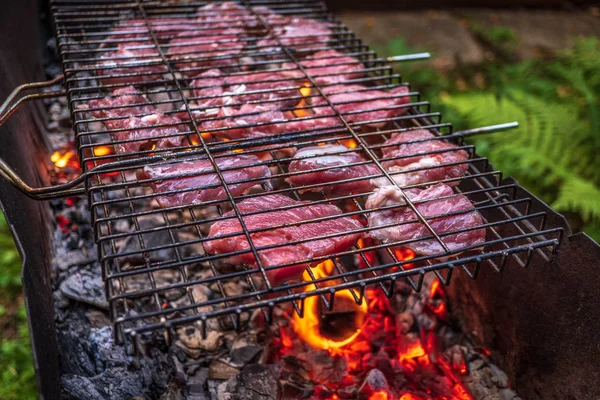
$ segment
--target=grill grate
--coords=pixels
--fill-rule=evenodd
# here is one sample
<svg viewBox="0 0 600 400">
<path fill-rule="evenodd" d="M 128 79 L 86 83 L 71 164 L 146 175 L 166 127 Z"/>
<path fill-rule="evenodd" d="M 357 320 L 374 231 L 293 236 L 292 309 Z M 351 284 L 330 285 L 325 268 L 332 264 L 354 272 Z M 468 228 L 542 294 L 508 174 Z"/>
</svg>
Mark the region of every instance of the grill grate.
<svg viewBox="0 0 600 400">
<path fill-rule="evenodd" d="M 454 132 L 417 92 L 384 95 L 390 99 L 408 98 L 408 103 L 393 106 L 406 112 L 379 120 L 364 118 L 357 121 L 326 93 L 329 84 L 319 84 L 300 63 L 306 45 L 311 53 L 332 48 L 360 60 L 360 76 L 350 82 L 385 91 L 404 85 L 398 74 L 329 13 L 319 1 L 280 2 L 263 0 L 239 3 L 241 9 L 228 12 L 218 8 L 198 13 L 205 3 L 113 2 L 81 2 L 54 0 L 52 9 L 75 131 L 77 148 L 83 170 L 89 173 L 86 184 L 108 301 L 119 339 L 161 329 L 171 332 L 180 325 L 198 321 L 205 331 L 208 319 L 227 317 L 237 329 L 242 323 L 242 314 L 261 309 L 268 321 L 276 304 L 291 303 L 301 315 L 305 297 L 319 295 L 330 310 L 337 291 L 351 288 L 357 304 L 363 301 L 366 285 L 378 285 L 391 297 L 397 279 L 404 279 L 416 290 L 420 290 L 424 274 L 432 271 L 447 285 L 455 268 L 462 268 L 474 279 L 483 264 L 502 271 L 509 260 L 526 267 L 534 255 L 548 261 L 557 250 L 563 232 L 559 229 L 545 229 L 545 213 L 530 213 L 530 199 L 516 197 L 516 184 L 502 184 L 502 176 L 463 139 L 469 135 L 494 129 Z M 379 171 L 370 178 L 387 178 L 395 182 L 381 163 L 387 160 L 379 154 L 391 132 L 426 128 L 440 136 L 428 140 L 448 140 L 469 153 L 468 170 L 465 177 L 444 180 L 460 184 L 453 188 L 470 199 L 483 218 L 487 241 L 457 255 L 449 250 L 442 234 L 437 234 L 403 191 L 419 185 L 401 187 L 405 201 L 436 242 L 444 249 L 443 254 L 403 259 L 395 249 L 408 242 L 388 243 L 361 241 L 363 246 L 307 261 L 316 263 L 331 259 L 334 267 L 330 276 L 318 278 L 309 267 L 310 281 L 275 285 L 266 275 L 273 267 L 264 267 L 254 244 L 237 205 L 241 200 L 258 197 L 269 189 L 262 178 L 249 179 L 258 186 L 239 197 L 232 195 L 228 184 L 217 183 L 209 187 L 223 187 L 227 197 L 192 206 L 156 207 L 154 193 L 135 174 L 143 165 L 163 165 L 194 156 L 208 158 L 221 182 L 226 182 L 217 161 L 235 152 L 262 156 L 260 161 L 247 167 L 263 165 L 271 169 L 274 186 L 270 191 L 317 204 L 337 204 L 349 217 L 365 219 L 372 210 L 363 209 L 365 193 L 333 196 L 322 193 L 304 193 L 312 186 L 292 187 L 283 180 L 294 175 L 287 168 L 292 159 L 286 149 L 317 144 L 344 144 L 350 148 L 339 153 L 358 152 L 367 160 L 347 165 L 374 164 Z M 218 92 L 199 97 L 190 88 L 195 76 L 217 66 L 226 70 L 228 74 L 243 77 L 258 71 L 273 74 L 295 72 L 294 78 L 273 81 L 277 87 L 257 90 L 255 94 L 290 92 L 281 82 L 291 82 L 296 93 L 271 100 L 250 101 L 261 105 L 281 100 L 294 105 L 283 109 L 296 121 L 313 121 L 333 117 L 338 123 L 334 126 L 300 130 L 255 138 L 242 138 L 226 141 L 216 139 L 234 130 L 228 126 L 208 131 L 202 128 L 204 122 L 223 120 L 214 110 L 224 111 L 225 106 L 198 106 L 199 102 L 218 101 L 227 95 Z M 107 108 L 89 108 L 89 101 L 103 98 L 133 82 L 148 101 L 137 104 L 140 113 L 125 113 L 122 119 L 148 116 L 142 106 L 159 108 L 165 116 L 179 116 L 171 122 L 151 124 L 151 128 L 173 128 L 165 139 L 180 138 L 169 148 L 139 147 L 133 139 L 118 140 L 118 133 L 128 129 L 107 129 L 102 123 L 110 119 L 91 115 Z M 233 254 L 208 255 L 203 249 L 208 229 L 214 222 L 226 219 L 225 211 L 233 209 L 258 263 L 241 269 L 226 267 L 222 261 Z M 300 36 L 303 45 L 290 46 L 276 32 L 282 25 L 275 24 L 253 7 L 267 6 L 282 16 L 310 18 L 327 24 L 332 33 L 327 44 L 318 36 Z M 183 45 L 170 43 L 179 32 L 199 46 L 219 40 L 216 49 L 174 53 Z M 223 40 L 214 38 L 217 25 L 225 15 L 232 29 L 243 23 L 245 32 Z M 197 285 L 216 286 L 221 296 L 198 299 L 193 290 Z M 333 111 L 327 117 L 311 115 L 316 99 Z M 218 47 L 236 44 L 243 48 L 239 53 L 225 52 Z M 231 292 L 229 283 L 243 281 L 245 292 Z M 282 122 L 264 121 L 247 128 L 269 128 Z M 135 152 L 119 153 L 119 146 L 138 146 Z M 122 56 L 111 54 L 124 44 L 131 46 Z M 245 104 L 229 94 L 228 107 Z M 186 294 L 178 303 L 168 302 L 173 294 Z M 169 276 L 168 284 L 156 278 L 160 274 Z M 333 185 L 365 179 L 356 178 L 339 181 Z M 307 96 L 297 87 L 312 88 Z M 241 116 L 252 118 L 260 113 L 250 112 Z M 177 194 L 195 188 L 174 190 Z M 356 232 L 369 232 L 368 226 Z M 216 89 L 210 82 L 205 89 Z"/>
</svg>

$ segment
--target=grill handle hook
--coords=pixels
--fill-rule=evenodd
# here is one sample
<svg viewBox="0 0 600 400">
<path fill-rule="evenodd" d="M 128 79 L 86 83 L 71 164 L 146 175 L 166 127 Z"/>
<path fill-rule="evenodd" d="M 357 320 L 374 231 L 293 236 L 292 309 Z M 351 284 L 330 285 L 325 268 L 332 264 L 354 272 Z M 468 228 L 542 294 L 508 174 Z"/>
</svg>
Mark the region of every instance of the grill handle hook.
<svg viewBox="0 0 600 400">
<path fill-rule="evenodd" d="M 65 90 L 29 94 L 18 98 L 22 94 L 20 93 L 36 89 L 43 89 L 61 83 L 64 79 L 64 75 L 61 74 L 55 78 L 47 81 L 30 83 L 23 84 L 14 89 L 12 93 L 11 93 L 0 107 L 0 126 L 15 112 L 19 109 L 19 107 L 27 101 L 37 99 L 61 96 L 66 94 Z"/>
</svg>

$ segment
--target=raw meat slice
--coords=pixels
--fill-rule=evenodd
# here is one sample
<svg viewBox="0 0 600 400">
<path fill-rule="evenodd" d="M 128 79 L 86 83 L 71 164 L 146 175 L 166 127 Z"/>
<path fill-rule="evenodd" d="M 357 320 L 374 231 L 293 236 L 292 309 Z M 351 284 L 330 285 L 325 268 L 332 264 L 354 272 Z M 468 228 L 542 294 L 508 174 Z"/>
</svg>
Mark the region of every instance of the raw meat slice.
<svg viewBox="0 0 600 400">
<path fill-rule="evenodd" d="M 469 154 L 464 150 L 458 150 L 456 145 L 440 140 L 429 140 L 437 137 L 428 130 L 415 130 L 406 132 L 394 133 L 391 138 L 385 141 L 383 145 L 394 145 L 389 147 L 382 147 L 383 158 L 406 157 L 381 162 L 390 172 L 407 171 L 422 168 L 441 166 L 438 168 L 428 169 L 392 175 L 394 179 L 400 186 L 405 186 L 428 182 L 432 182 L 464 176 L 468 168 L 468 164 L 444 165 L 469 160 Z M 374 184 L 378 186 L 388 185 L 389 181 L 385 178 L 379 178 Z M 458 181 L 446 183 L 451 186 L 458 185 Z M 425 154 L 437 151 L 444 151 L 439 153 Z"/>
<path fill-rule="evenodd" d="M 365 76 L 365 66 L 357 59 L 334 50 L 324 50 L 316 53 L 301 61 L 300 64 L 305 70 L 308 75 L 310 75 L 317 84 L 326 85 L 341 83 L 349 80 L 361 78 Z M 294 63 L 285 63 L 281 66 L 286 69 L 293 68 L 297 68 L 283 72 L 283 73 L 290 77 L 297 78 L 305 78 L 304 73 L 298 69 Z"/>
<path fill-rule="evenodd" d="M 279 40 L 272 38 L 266 38 L 258 41 L 257 45 L 261 52 L 282 52 L 280 44 L 292 50 L 298 54 L 305 54 L 313 52 L 325 46 L 331 40 L 332 32 L 329 28 L 329 24 L 310 19 L 298 17 L 288 17 L 276 14 L 272 14 L 262 18 L 272 27 L 271 33 Z"/>
<path fill-rule="evenodd" d="M 455 194 L 450 186 L 440 183 L 425 189 L 408 189 L 404 191 L 408 198 L 433 229 L 441 238 L 452 253 L 457 254 L 466 247 L 479 245 L 485 242 L 486 232 L 485 228 L 481 228 L 457 233 L 451 233 L 461 229 L 476 228 L 484 223 L 481 216 L 467 197 L 461 194 Z M 373 230 L 368 235 L 385 243 L 391 243 L 426 237 L 432 235 L 426 226 L 419 221 L 415 222 L 417 216 L 405 202 L 400 190 L 395 186 L 386 186 L 376 189 L 366 202 L 366 208 L 370 209 L 396 205 L 396 208 L 371 212 L 368 217 L 369 227 L 375 228 L 388 224 L 396 225 Z M 441 259 L 447 258 L 444 249 L 435 238 L 431 238 L 409 243 L 402 243 L 401 246 L 409 248 L 421 255 L 432 256 Z M 466 210 L 465 213 L 449 216 L 435 217 L 444 214 L 453 213 Z M 440 236 L 447 233 L 450 235 Z"/>
<path fill-rule="evenodd" d="M 262 108 L 276 110 L 293 107 L 299 103 L 301 99 L 300 89 L 302 86 L 299 81 L 295 81 L 278 72 L 261 72 L 227 75 L 216 69 L 212 69 L 199 75 L 190 85 L 193 89 L 193 95 L 199 99 L 195 100 L 196 107 L 213 107 L 234 104 L 238 104 L 253 102 Z"/>
<path fill-rule="evenodd" d="M 308 173 L 287 177 L 286 181 L 294 186 L 303 186 L 317 184 L 331 183 L 347 179 L 379 174 L 379 168 L 374 164 L 365 164 L 353 166 L 347 166 L 348 164 L 366 161 L 358 152 L 348 152 L 348 148 L 342 145 L 326 145 L 324 146 L 313 146 L 300 149 L 295 156 L 296 160 L 291 162 L 287 171 L 291 173 L 304 171 Z M 312 191 L 323 191 L 327 193 L 345 194 L 372 191 L 372 185 L 368 179 L 345 183 L 341 183 L 308 189 Z M 328 168 L 327 170 L 310 172 L 319 168 Z"/>
<path fill-rule="evenodd" d="M 382 127 L 388 122 L 383 120 L 406 114 L 407 108 L 403 107 L 399 108 L 396 106 L 401 106 L 410 102 L 410 98 L 406 96 L 409 92 L 409 87 L 401 86 L 394 88 L 388 92 L 375 89 L 370 89 L 364 86 L 355 84 L 341 84 L 330 86 L 324 86 L 322 90 L 329 100 L 342 115 L 346 121 L 353 123 L 361 123 L 375 127 Z M 313 111 L 315 115 L 330 115 L 335 112 L 327 103 L 323 96 L 311 97 L 314 106 Z"/>
<path fill-rule="evenodd" d="M 158 18 L 150 18 L 150 25 L 158 40 L 164 41 L 184 31 L 191 32 L 196 31 L 199 27 L 195 20 L 184 18 L 167 18 L 162 17 Z M 111 30 L 111 34 L 106 39 L 106 45 L 114 46 L 114 42 L 119 41 L 123 42 L 123 39 L 140 39 L 151 42 L 152 38 L 146 24 L 145 19 L 129 19 L 120 22 L 118 26 Z"/>
<path fill-rule="evenodd" d="M 130 117 L 125 120 L 122 129 L 128 129 L 121 131 L 110 131 L 110 135 L 114 142 L 128 141 L 123 143 L 114 143 L 116 153 L 127 154 L 157 148 L 161 149 L 180 146 L 184 145 L 188 143 L 185 135 L 180 133 L 186 131 L 178 117 L 170 115 L 165 115 L 156 110 L 155 113 L 141 117 Z M 157 125 L 167 124 L 170 126 L 157 126 Z"/>
<path fill-rule="evenodd" d="M 307 119 L 295 119 L 291 112 L 274 111 L 262 106 L 250 104 L 246 104 L 237 110 L 231 107 L 224 107 L 218 110 L 217 118 L 204 121 L 201 125 L 202 129 L 217 137 L 233 140 L 245 138 L 255 138 L 309 130 L 340 127 L 342 122 L 336 117 L 323 117 Z"/>
<path fill-rule="evenodd" d="M 88 101 L 88 107 L 91 113 L 94 118 L 109 118 L 101 122 L 110 130 L 122 128 L 126 125 L 126 117 L 142 114 L 149 114 L 154 112 L 154 107 L 148 103 L 148 99 L 144 96 L 139 94 L 137 90 L 132 86 L 121 88 L 112 92 L 112 95 L 99 99 L 92 99 Z"/>
<path fill-rule="evenodd" d="M 103 84 L 136 84 L 148 82 L 154 82 L 163 78 L 163 74 L 168 72 L 168 68 L 162 60 L 158 52 L 151 41 L 145 42 L 138 42 L 118 43 L 118 50 L 105 53 L 101 57 L 102 61 L 97 66 L 97 73 L 101 77 Z M 131 76 L 118 76 L 127 74 Z"/>
<path fill-rule="evenodd" d="M 202 67 L 225 67 L 239 64 L 239 56 L 246 45 L 242 38 L 243 31 L 240 29 L 226 29 L 217 34 L 211 34 L 210 31 L 199 34 L 182 33 L 169 42 L 168 56 L 171 61 L 176 61 L 175 67 L 187 75 L 195 75 L 199 72 L 195 69 Z"/>
<path fill-rule="evenodd" d="M 294 200 L 286 196 L 273 194 L 247 199 L 236 205 L 242 214 L 257 212 L 261 213 L 242 216 L 244 223 L 249 230 L 267 229 L 259 232 L 249 233 L 253 243 L 257 250 L 263 266 L 268 267 L 292 263 L 297 263 L 290 266 L 268 270 L 267 275 L 273 285 L 300 278 L 306 266 L 312 264 L 310 260 L 317 257 L 332 256 L 353 246 L 361 235 L 352 231 L 363 228 L 359 221 L 341 215 L 342 211 L 334 205 L 324 204 L 311 205 L 306 202 Z M 208 237 L 213 239 L 204 243 L 205 250 L 211 254 L 225 254 L 250 249 L 250 245 L 242 231 L 239 219 L 235 217 L 219 221 L 211 226 Z M 228 257 L 228 261 L 233 264 L 240 263 L 250 264 L 255 262 L 253 252 Z M 322 239 L 315 239 L 300 243 L 290 244 L 290 242 L 315 238 L 334 234 L 339 236 Z M 310 220 L 338 215 L 341 217 L 322 221 L 306 222 Z M 278 247 L 263 250 L 259 247 L 277 245 Z M 228 234 L 238 234 L 227 238 L 218 238 Z M 232 211 L 224 216 L 234 216 Z M 291 206 L 300 206 L 294 208 L 280 209 Z"/>
<path fill-rule="evenodd" d="M 210 161 L 206 158 L 187 160 L 166 164 L 145 166 L 142 170 L 138 171 L 137 176 L 139 180 L 154 179 L 149 184 L 152 188 L 161 207 L 183 206 L 202 203 L 207 201 L 227 198 L 226 192 L 219 177 L 215 171 Z M 238 196 L 263 181 L 240 182 L 255 178 L 269 178 L 271 173 L 267 165 L 260 165 L 260 161 L 255 155 L 233 154 L 226 157 L 217 157 L 215 161 L 225 180 L 232 196 Z M 178 193 L 168 194 L 162 194 L 176 189 Z M 212 185 L 218 185 L 215 187 L 208 187 Z"/>
</svg>

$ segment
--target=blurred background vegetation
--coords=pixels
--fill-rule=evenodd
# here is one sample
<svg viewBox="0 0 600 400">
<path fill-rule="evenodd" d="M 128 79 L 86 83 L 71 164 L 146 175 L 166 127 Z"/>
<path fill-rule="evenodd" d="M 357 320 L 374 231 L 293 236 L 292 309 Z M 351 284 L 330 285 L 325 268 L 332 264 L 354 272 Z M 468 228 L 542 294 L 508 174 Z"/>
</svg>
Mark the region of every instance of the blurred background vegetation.
<svg viewBox="0 0 600 400">
<path fill-rule="evenodd" d="M 404 63 L 397 66 L 404 79 L 432 103 L 434 111 L 441 111 L 445 121 L 453 123 L 456 130 L 512 121 L 520 121 L 520 129 L 473 138 L 479 154 L 489 157 L 494 167 L 515 178 L 523 185 L 567 217 L 574 231 L 585 231 L 600 242 L 600 41 L 596 38 L 579 38 L 573 47 L 541 58 L 522 60 L 516 54 L 521 42 L 519 36 L 509 27 L 470 24 L 469 28 L 493 55 L 485 61 L 471 66 L 458 65 L 450 69 L 435 68 L 434 63 Z M 35 399 L 35 380 L 20 279 L 20 261 L 5 221 L 0 212 L 0 399 Z M 381 56 L 404 54 L 420 51 L 436 52 L 425 46 L 408 47 L 403 37 L 394 37 L 382 43 L 370 43 Z"/>
</svg>

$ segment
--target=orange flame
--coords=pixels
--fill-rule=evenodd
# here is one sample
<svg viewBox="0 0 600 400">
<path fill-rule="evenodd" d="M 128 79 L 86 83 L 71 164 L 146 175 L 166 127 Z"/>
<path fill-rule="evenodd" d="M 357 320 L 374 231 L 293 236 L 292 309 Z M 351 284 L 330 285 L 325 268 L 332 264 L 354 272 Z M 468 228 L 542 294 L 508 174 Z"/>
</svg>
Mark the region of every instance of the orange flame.
<svg viewBox="0 0 600 400">
<path fill-rule="evenodd" d="M 431 301 L 432 300 L 437 299 L 441 297 L 442 301 L 441 299 L 436 305 L 430 302 L 429 307 L 436 316 L 441 319 L 446 319 L 447 315 L 446 305 L 444 300 L 445 298 L 445 294 L 441 285 L 440 281 L 436 279 L 431 284 L 429 297 Z"/>
<path fill-rule="evenodd" d="M 369 400 L 387 400 L 389 399 L 388 394 L 386 391 L 378 391 L 374 393 L 369 397 Z"/>
<path fill-rule="evenodd" d="M 345 139 L 340 142 L 346 147 L 350 149 L 353 149 L 357 147 L 358 146 L 356 141 L 353 139 Z"/>
<path fill-rule="evenodd" d="M 113 151 L 111 147 L 107 146 L 95 146 L 93 149 L 94 156 L 104 156 L 108 155 L 113 154 Z"/>
<path fill-rule="evenodd" d="M 312 90 L 311 87 L 307 87 L 311 84 L 306 83 L 303 87 L 299 89 L 301 94 L 304 98 L 302 98 L 296 106 L 293 112 L 295 116 L 300 118 L 310 116 L 310 110 L 301 108 L 303 107 L 307 107 L 308 105 L 305 98 L 310 96 Z"/>
<path fill-rule="evenodd" d="M 321 331 L 320 324 L 320 317 L 319 296 L 313 296 L 309 297 L 304 300 L 304 314 L 301 319 L 296 313 L 293 317 L 293 326 L 294 330 L 301 339 L 314 348 L 334 351 L 353 342 L 360 333 L 366 317 L 367 309 L 367 304 L 365 300 L 359 305 L 356 304 L 351 289 L 346 289 L 337 292 L 334 307 L 343 299 L 348 300 L 355 306 L 354 326 L 358 328 L 343 340 L 334 340 L 325 336 Z M 327 260 L 313 268 L 313 273 L 316 279 L 330 276 L 335 267 L 333 260 Z M 312 281 L 310 275 L 305 271 L 303 275 L 304 281 Z M 308 286 L 305 291 L 313 291 L 317 289 L 314 284 Z"/>
<path fill-rule="evenodd" d="M 395 256 L 398 261 L 406 261 L 411 260 L 415 258 L 415 253 L 413 250 L 406 248 L 398 247 L 393 250 Z M 414 268 L 415 264 L 413 263 L 409 263 L 402 266 L 404 270 L 409 270 L 413 268 Z"/>
<path fill-rule="evenodd" d="M 61 169 L 65 167 L 70 164 L 74 166 L 78 166 L 77 155 L 75 151 L 71 150 L 67 150 L 66 152 L 62 153 L 59 151 L 54 152 L 50 157 L 50 160 L 54 163 L 56 167 Z"/>
</svg>

